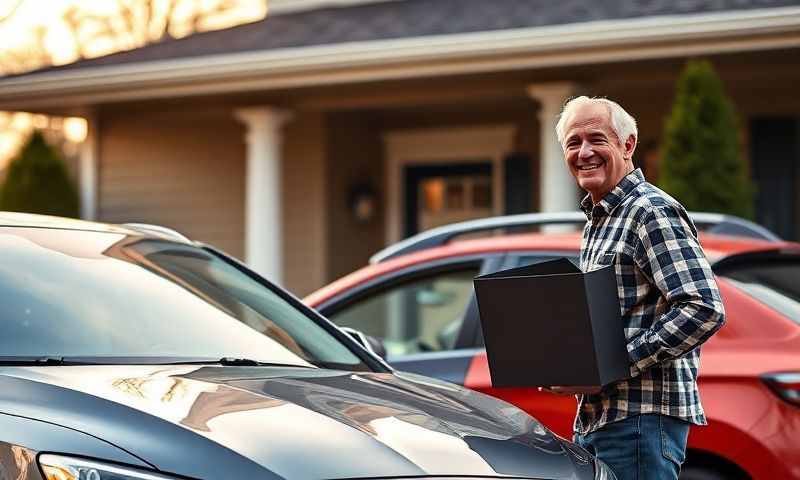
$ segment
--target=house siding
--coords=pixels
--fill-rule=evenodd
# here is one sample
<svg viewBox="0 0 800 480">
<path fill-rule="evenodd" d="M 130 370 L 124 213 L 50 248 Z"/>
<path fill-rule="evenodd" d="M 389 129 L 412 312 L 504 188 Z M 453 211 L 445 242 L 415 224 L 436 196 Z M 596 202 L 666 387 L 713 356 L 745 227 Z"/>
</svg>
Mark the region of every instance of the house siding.
<svg viewBox="0 0 800 480">
<path fill-rule="evenodd" d="M 329 280 L 333 280 L 367 264 L 370 256 L 384 246 L 384 231 L 383 200 L 384 202 L 382 149 L 379 130 L 375 127 L 376 118 L 368 114 L 356 112 L 331 114 L 327 118 L 330 134 L 328 140 L 328 171 L 327 180 L 329 187 L 327 195 L 328 226 L 328 242 L 331 254 L 327 259 Z M 371 186 L 380 197 L 375 217 L 366 223 L 359 223 L 355 218 L 348 204 L 348 196 L 351 188 L 359 184 Z"/>
<path fill-rule="evenodd" d="M 326 199 L 328 189 L 326 161 L 326 128 L 324 115 L 319 112 L 294 112 L 294 119 L 286 125 L 284 135 L 283 189 L 284 261 L 284 286 L 297 295 L 304 296 L 327 283 L 327 264 L 328 252 L 327 229 L 328 207 Z"/>
<path fill-rule="evenodd" d="M 185 112 L 181 115 L 137 112 L 132 114 L 105 114 L 100 118 L 99 217 L 101 221 L 118 223 L 129 222 L 153 223 L 173 228 L 194 239 L 212 244 L 239 258 L 243 257 L 245 161 L 244 129 L 230 116 L 206 117 Z"/>
</svg>

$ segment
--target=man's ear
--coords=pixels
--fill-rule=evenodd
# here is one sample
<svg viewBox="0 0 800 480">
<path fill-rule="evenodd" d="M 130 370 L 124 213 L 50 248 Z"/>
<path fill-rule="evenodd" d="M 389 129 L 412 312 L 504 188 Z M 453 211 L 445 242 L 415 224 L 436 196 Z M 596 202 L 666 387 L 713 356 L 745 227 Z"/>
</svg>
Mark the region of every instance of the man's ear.
<svg viewBox="0 0 800 480">
<path fill-rule="evenodd" d="M 637 145 L 637 139 L 634 135 L 630 135 L 624 144 L 624 160 L 632 161 L 633 156 L 635 149 Z"/>
</svg>

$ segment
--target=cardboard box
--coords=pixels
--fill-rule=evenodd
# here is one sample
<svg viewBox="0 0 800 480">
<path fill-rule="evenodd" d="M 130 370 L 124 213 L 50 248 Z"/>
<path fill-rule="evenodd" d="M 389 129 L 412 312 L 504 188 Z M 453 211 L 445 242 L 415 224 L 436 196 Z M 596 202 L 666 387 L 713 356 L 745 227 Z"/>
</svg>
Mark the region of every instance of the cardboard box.
<svg viewBox="0 0 800 480">
<path fill-rule="evenodd" d="M 567 258 L 554 260 L 480 276 L 474 279 L 475 288 L 493 387 L 574 386 L 602 386 L 630 376 L 629 362 L 620 311 L 615 272 L 612 265 L 585 274 Z"/>
</svg>

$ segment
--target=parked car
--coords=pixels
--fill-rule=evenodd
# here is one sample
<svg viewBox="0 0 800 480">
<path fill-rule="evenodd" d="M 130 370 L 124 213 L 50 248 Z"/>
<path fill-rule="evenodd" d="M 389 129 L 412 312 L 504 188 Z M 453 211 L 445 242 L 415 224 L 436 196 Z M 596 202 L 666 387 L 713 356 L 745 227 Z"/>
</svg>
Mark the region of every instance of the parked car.
<svg viewBox="0 0 800 480">
<path fill-rule="evenodd" d="M 432 376 L 507 400 L 536 417 L 561 436 L 570 437 L 576 408 L 575 399 L 524 388 L 492 389 L 472 283 L 474 276 L 559 257 L 578 259 L 581 234 L 556 225 L 582 225 L 586 220 L 583 213 L 534 214 L 492 218 L 441 227 L 400 242 L 375 255 L 369 265 L 309 295 L 303 300 L 338 325 L 350 327 L 383 341 L 375 350 L 386 349 L 388 362 L 400 370 Z M 703 346 L 699 383 L 709 427 L 691 429 L 682 479 L 800 479 L 800 276 L 800 244 L 782 241 L 763 227 L 735 217 L 700 213 L 691 214 L 701 233 L 701 243 L 716 272 L 727 312 L 727 325 Z M 502 228 L 513 232 L 459 241 L 459 236 Z M 525 226 L 544 230 L 537 233 L 512 233 Z"/>
<path fill-rule="evenodd" d="M 608 468 L 577 446 L 552 434 L 528 414 L 505 402 L 440 380 L 394 371 L 341 330 L 295 298 L 222 253 L 166 229 L 144 225 L 117 226 L 3 212 L 0 216 L 0 323 L 0 479 L 57 480 L 281 479 L 298 480 L 424 477 L 428 476 L 599 479 L 615 478 Z"/>
</svg>

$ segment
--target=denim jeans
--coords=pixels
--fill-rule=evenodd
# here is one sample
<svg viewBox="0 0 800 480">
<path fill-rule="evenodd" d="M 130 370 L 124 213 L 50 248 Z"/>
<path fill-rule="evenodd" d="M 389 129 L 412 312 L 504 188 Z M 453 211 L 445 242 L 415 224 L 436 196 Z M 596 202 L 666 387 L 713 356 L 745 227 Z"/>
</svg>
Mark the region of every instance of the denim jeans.
<svg viewBox="0 0 800 480">
<path fill-rule="evenodd" d="M 664 480 L 677 479 L 684 459 L 690 423 L 668 416 L 653 414 L 643 414 L 608 424 L 586 435 L 575 434 L 575 442 L 609 465 L 619 480 L 640 480 L 655 479 Z"/>
</svg>

